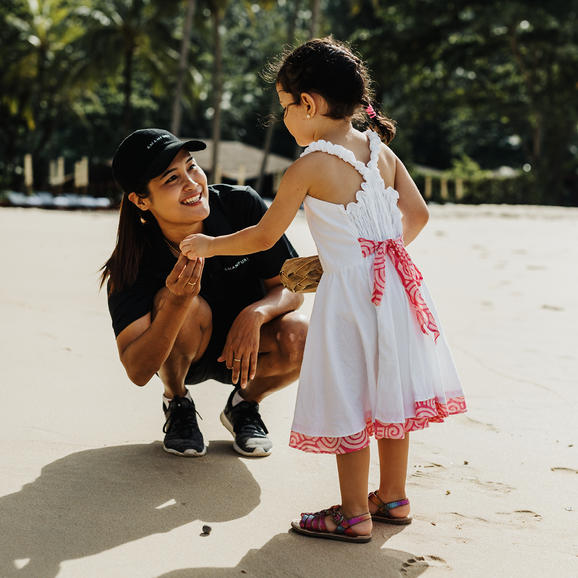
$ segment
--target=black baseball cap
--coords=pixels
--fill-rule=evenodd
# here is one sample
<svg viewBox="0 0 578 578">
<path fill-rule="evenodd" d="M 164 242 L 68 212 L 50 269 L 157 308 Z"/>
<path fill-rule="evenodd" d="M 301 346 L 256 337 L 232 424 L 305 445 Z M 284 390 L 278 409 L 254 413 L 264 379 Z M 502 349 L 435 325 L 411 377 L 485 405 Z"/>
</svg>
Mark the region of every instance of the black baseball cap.
<svg viewBox="0 0 578 578">
<path fill-rule="evenodd" d="M 197 140 L 182 141 L 168 131 L 156 128 L 147 128 L 134 131 L 122 141 L 115 153 L 112 162 L 113 177 L 126 194 L 142 188 L 153 178 L 161 174 L 170 164 L 180 150 L 195 151 L 203 150 L 207 147 L 204 142 Z"/>
</svg>

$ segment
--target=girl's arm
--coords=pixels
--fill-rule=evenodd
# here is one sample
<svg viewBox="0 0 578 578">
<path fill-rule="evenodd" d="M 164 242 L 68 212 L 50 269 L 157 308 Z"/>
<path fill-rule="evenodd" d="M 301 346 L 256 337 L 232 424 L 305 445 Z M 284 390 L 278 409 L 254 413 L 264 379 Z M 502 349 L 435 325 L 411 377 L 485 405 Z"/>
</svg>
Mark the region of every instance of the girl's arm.
<svg viewBox="0 0 578 578">
<path fill-rule="evenodd" d="M 290 225 L 303 201 L 309 187 L 309 180 L 307 176 L 307 171 L 302 169 L 307 165 L 300 159 L 287 169 L 283 177 L 274 201 L 258 223 L 232 234 L 218 237 L 212 237 L 200 234 L 188 235 L 180 244 L 181 251 L 190 259 L 197 257 L 209 257 L 217 255 L 244 255 L 263 251 L 272 247 L 281 237 Z"/>
<path fill-rule="evenodd" d="M 425 226 L 429 219 L 429 212 L 426 204 L 420 193 L 418 188 L 400 159 L 396 156 L 395 188 L 399 194 L 398 206 L 402 214 L 403 236 L 403 241 L 406 246 L 413 241 Z"/>
</svg>

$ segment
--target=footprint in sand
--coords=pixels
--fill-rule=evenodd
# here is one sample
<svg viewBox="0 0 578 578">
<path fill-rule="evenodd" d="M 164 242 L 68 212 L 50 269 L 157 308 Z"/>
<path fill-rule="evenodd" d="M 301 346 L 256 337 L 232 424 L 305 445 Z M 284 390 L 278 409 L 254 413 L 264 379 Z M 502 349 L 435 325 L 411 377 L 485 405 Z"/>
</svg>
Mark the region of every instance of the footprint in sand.
<svg viewBox="0 0 578 578">
<path fill-rule="evenodd" d="M 529 524 L 541 521 L 543 516 L 531 510 L 516 510 L 512 512 L 497 512 L 497 515 L 504 516 L 508 516 L 507 523 L 519 527 L 525 527 Z"/>
<path fill-rule="evenodd" d="M 418 477 L 435 480 L 439 478 L 439 470 L 443 470 L 446 468 L 442 465 L 434 462 L 431 462 L 426 464 L 421 465 L 421 464 L 414 465 L 415 470 L 411 475 L 411 477 Z"/>
<path fill-rule="evenodd" d="M 557 471 L 569 473 L 578 474 L 578 470 L 568 467 L 552 467 L 549 469 L 553 472 L 559 472 Z"/>
<path fill-rule="evenodd" d="M 497 427 L 490 423 L 481 422 L 481 421 L 474 419 L 468 416 L 465 416 L 465 419 L 472 425 L 476 426 L 481 427 L 489 431 L 498 432 L 500 431 Z"/>
<path fill-rule="evenodd" d="M 419 573 L 416 576 L 422 573 L 424 569 L 431 567 L 435 567 L 448 569 L 452 569 L 443 558 L 433 555 L 426 555 L 424 556 L 416 556 L 407 560 L 402 564 L 401 573 L 405 576 L 413 576 L 415 571 Z"/>
<path fill-rule="evenodd" d="M 458 512 L 450 512 L 451 515 L 457 517 L 456 524 L 457 529 L 461 529 L 464 523 L 472 521 L 476 523 L 482 522 L 483 523 L 491 523 L 488 519 L 478 516 L 465 515 Z"/>
<path fill-rule="evenodd" d="M 469 478 L 469 480 L 473 482 L 477 485 L 485 489 L 492 490 L 490 491 L 507 494 L 511 492 L 516 489 L 512 486 L 500 482 L 488 481 L 483 481 L 476 478 Z"/>
<path fill-rule="evenodd" d="M 564 311 L 564 308 L 559 306 L 544 304 L 541 307 L 542 309 L 552 311 Z"/>
</svg>

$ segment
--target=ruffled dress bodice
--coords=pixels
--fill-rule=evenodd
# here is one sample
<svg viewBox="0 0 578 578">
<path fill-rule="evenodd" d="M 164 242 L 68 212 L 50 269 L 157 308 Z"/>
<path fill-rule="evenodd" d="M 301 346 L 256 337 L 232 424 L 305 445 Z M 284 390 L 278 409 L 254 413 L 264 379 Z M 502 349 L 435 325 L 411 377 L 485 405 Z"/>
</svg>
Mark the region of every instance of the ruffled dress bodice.
<svg viewBox="0 0 578 578">
<path fill-rule="evenodd" d="M 316 243 L 324 270 L 333 270 L 359 261 L 359 247 L 358 238 L 378 239 L 399 238 L 402 234 L 401 215 L 397 207 L 398 193 L 391 187 L 386 187 L 377 166 L 381 141 L 376 133 L 368 131 L 370 151 L 370 160 L 366 165 L 356 159 L 351 151 L 341 146 L 322 140 L 314 142 L 303 152 L 302 156 L 312 152 L 321 151 L 338 157 L 355 168 L 363 176 L 363 181 L 354 201 L 344 206 L 308 196 L 304 199 L 304 209 L 312 235 Z"/>
</svg>

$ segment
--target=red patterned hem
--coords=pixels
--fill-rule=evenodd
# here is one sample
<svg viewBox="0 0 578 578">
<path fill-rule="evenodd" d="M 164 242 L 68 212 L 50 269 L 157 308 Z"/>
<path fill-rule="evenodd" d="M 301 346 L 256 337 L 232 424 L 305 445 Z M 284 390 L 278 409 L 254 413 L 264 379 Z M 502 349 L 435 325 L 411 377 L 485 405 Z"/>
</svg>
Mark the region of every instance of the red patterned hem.
<svg viewBox="0 0 578 578">
<path fill-rule="evenodd" d="M 372 435 L 377 439 L 387 438 L 392 439 L 404 439 L 406 433 L 426 428 L 432 423 L 441 423 L 450 415 L 467 412 L 464 396 L 449 399 L 446 403 L 441 403 L 436 399 L 432 399 L 415 403 L 415 417 L 406 419 L 404 423 L 383 423 L 377 420 L 373 422 L 368 419 L 365 429 L 358 433 L 344 437 L 310 436 L 293 431 L 291 432 L 289 446 L 306 452 L 315 453 L 343 454 L 358 451 L 368 446 Z"/>
</svg>

